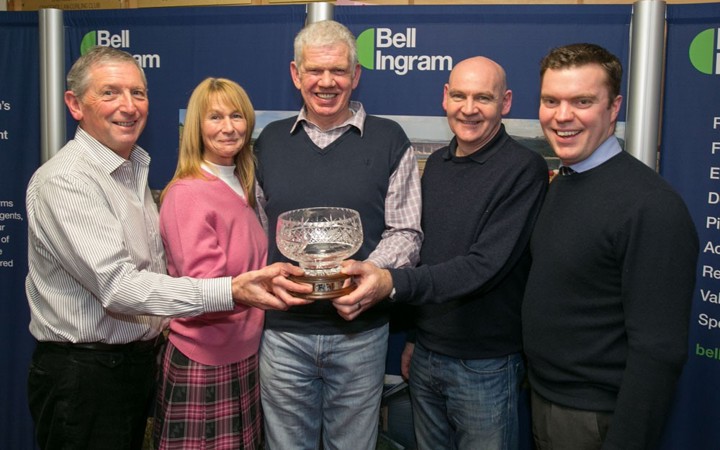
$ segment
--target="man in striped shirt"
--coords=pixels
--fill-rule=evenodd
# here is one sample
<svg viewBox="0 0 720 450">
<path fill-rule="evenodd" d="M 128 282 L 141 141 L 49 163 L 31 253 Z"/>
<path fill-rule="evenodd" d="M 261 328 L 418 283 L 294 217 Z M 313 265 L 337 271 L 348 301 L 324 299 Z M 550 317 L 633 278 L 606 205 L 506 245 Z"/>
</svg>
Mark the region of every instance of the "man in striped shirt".
<svg viewBox="0 0 720 450">
<path fill-rule="evenodd" d="M 29 231 L 29 273 L 26 280 L 26 291 L 31 313 L 30 331 L 38 342 L 31 364 L 28 382 L 29 405 L 36 428 L 36 437 L 41 448 L 140 448 L 155 380 L 156 346 L 167 316 L 189 316 L 233 309 L 236 302 L 265 309 L 284 309 L 307 302 L 288 295 L 284 287 L 303 292 L 309 288 L 292 283 L 280 275 L 303 273 L 288 264 L 278 264 L 231 278 L 208 279 L 174 278 L 167 275 L 159 229 L 157 209 L 147 184 L 150 156 L 135 144 L 145 125 L 148 111 L 147 86 L 143 71 L 131 55 L 113 48 L 97 47 L 80 57 L 68 74 L 65 102 L 79 125 L 74 139 L 34 174 L 28 187 L 26 200 Z"/>
</svg>

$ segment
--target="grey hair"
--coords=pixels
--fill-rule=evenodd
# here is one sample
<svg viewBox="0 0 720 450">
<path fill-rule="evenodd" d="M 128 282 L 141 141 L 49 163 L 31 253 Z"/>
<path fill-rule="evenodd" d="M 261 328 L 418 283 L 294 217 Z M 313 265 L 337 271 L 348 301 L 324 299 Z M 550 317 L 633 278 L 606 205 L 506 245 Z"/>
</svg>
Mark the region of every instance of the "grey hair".
<svg viewBox="0 0 720 450">
<path fill-rule="evenodd" d="M 358 61 L 356 45 L 356 40 L 354 36 L 347 27 L 333 20 L 325 20 L 306 25 L 297 35 L 294 41 L 294 59 L 295 63 L 298 68 L 302 67 L 303 59 L 303 51 L 305 47 L 321 47 L 342 44 L 346 45 L 349 51 L 349 61 L 351 69 L 357 65 Z"/>
<path fill-rule="evenodd" d="M 127 52 L 110 47 L 100 46 L 95 46 L 79 58 L 73 65 L 67 75 L 66 81 L 68 90 L 72 91 L 77 98 L 83 98 L 90 84 L 89 76 L 91 69 L 97 65 L 109 63 L 129 63 L 135 65 L 140 72 L 143 81 L 144 87 L 147 87 L 147 81 L 143 69 L 135 58 Z"/>
</svg>

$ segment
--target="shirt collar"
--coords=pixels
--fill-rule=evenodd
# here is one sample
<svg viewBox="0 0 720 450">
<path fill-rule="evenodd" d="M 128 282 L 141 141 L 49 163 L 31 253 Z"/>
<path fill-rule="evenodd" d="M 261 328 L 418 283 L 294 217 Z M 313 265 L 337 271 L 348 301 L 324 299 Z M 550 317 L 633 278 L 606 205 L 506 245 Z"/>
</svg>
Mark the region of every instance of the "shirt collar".
<svg viewBox="0 0 720 450">
<path fill-rule="evenodd" d="M 612 135 L 605 141 L 586 159 L 578 163 L 569 166 L 578 173 L 590 170 L 602 164 L 621 152 L 623 151 L 616 136 Z"/>
<path fill-rule="evenodd" d="M 351 101 L 349 107 L 353 114 L 344 122 L 330 129 L 335 129 L 350 126 L 356 127 L 359 130 L 361 138 L 364 131 L 364 124 L 366 116 L 363 105 L 357 101 Z M 291 134 L 296 131 L 298 124 L 303 122 L 307 125 L 317 127 L 317 125 L 312 123 L 307 116 L 307 111 L 305 106 L 303 106 L 297 118 L 290 131 Z M 324 131 L 326 132 L 331 130 L 325 130 Z"/>
<path fill-rule="evenodd" d="M 504 125 L 502 123 L 494 136 L 484 145 L 469 155 L 465 156 L 457 156 L 457 139 L 454 135 L 443 157 L 445 160 L 466 161 L 472 161 L 483 164 L 492 157 L 501 146 L 496 144 L 502 139 L 507 136 Z"/>
<path fill-rule="evenodd" d="M 80 127 L 78 125 L 75 136 L 75 140 L 90 148 L 93 152 L 90 152 L 91 156 L 97 160 L 100 165 L 106 169 L 108 173 L 111 173 L 121 166 L 126 160 L 110 149 L 101 143 Z M 150 157 L 148 153 L 138 145 L 134 145 L 130 155 L 130 160 L 133 164 L 143 166 L 149 166 L 150 162 Z"/>
</svg>

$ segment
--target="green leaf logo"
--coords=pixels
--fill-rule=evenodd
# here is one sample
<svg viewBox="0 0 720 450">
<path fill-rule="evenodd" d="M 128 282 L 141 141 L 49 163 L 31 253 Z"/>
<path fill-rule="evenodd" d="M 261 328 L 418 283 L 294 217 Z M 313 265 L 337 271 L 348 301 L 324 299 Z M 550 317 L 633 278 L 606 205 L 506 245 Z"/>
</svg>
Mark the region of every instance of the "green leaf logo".
<svg viewBox="0 0 720 450">
<path fill-rule="evenodd" d="M 375 31 L 374 27 L 369 29 L 365 30 L 357 37 L 356 41 L 358 60 L 361 66 L 367 69 L 373 70 L 375 67 L 374 61 L 375 43 Z"/>
<path fill-rule="evenodd" d="M 83 55 L 87 53 L 91 48 L 97 45 L 97 31 L 90 31 L 83 36 L 81 43 L 80 50 L 80 54 Z"/>
<path fill-rule="evenodd" d="M 716 44 L 717 29 L 713 28 L 702 31 L 692 41 L 689 48 L 689 58 L 692 65 L 701 73 L 710 75 L 719 73 L 717 65 L 713 71 L 713 66 L 718 55 Z"/>
</svg>

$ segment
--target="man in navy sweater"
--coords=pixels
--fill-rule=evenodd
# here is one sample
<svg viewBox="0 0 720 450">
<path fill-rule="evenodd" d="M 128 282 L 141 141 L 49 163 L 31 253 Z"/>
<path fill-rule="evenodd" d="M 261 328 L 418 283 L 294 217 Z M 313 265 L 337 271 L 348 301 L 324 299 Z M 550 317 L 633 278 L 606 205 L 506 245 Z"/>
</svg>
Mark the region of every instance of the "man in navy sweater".
<svg viewBox="0 0 720 450">
<path fill-rule="evenodd" d="M 681 198 L 658 174 L 622 150 L 613 132 L 623 98 L 619 95 L 623 68 L 616 57 L 595 44 L 574 44 L 552 50 L 541 62 L 541 87 L 539 117 L 545 135 L 561 162 L 561 175 L 552 182 L 531 239 L 532 264 L 522 309 L 524 341 L 532 390 L 532 412 L 535 441 L 539 450 L 656 449 L 686 355 L 690 305 L 695 279 L 698 245 L 697 231 Z"/>
<path fill-rule="evenodd" d="M 505 72 L 500 65 L 484 57 L 473 57 L 455 65 L 444 88 L 443 105 L 454 137 L 449 145 L 433 153 L 428 159 L 422 179 L 423 210 L 422 225 L 425 236 L 420 254 L 422 264 L 416 268 L 382 270 L 369 263 L 346 262 L 344 271 L 355 276 L 359 285 L 354 292 L 334 302 L 343 317 L 350 321 L 382 299 L 415 306 L 416 343 L 407 343 L 403 358 L 403 374 L 408 377 L 418 449 L 516 449 L 518 445 L 518 406 L 519 387 L 525 372 L 522 356 L 520 309 L 530 262 L 527 248 L 532 228 L 546 192 L 548 177 L 547 165 L 541 156 L 519 144 L 507 134 L 500 119 L 510 111 L 513 93 L 507 88 Z"/>
<path fill-rule="evenodd" d="M 414 151 L 404 131 L 397 122 L 367 114 L 360 102 L 351 101 L 352 92 L 358 85 L 361 73 L 354 36 L 344 25 L 331 20 L 310 23 L 299 32 L 294 41 L 295 59 L 290 64 L 290 74 L 303 99 L 303 107 L 297 116 L 273 122 L 264 128 L 255 144 L 257 160 L 258 203 L 264 206 L 269 222 L 269 262 L 284 260 L 275 243 L 275 229 L 278 216 L 287 210 L 323 206 L 345 207 L 357 210 L 362 217 L 363 243 L 354 258 L 372 261 L 380 267 L 416 266 L 422 235 L 420 228 L 420 180 Z M 360 320 L 349 322 L 342 319 L 329 301 L 321 300 L 309 305 L 294 307 L 279 313 L 267 312 L 260 357 L 261 392 L 268 448 L 300 450 L 333 449 L 375 450 L 377 444 L 378 424 L 389 332 L 388 309 L 374 308 Z"/>
</svg>

